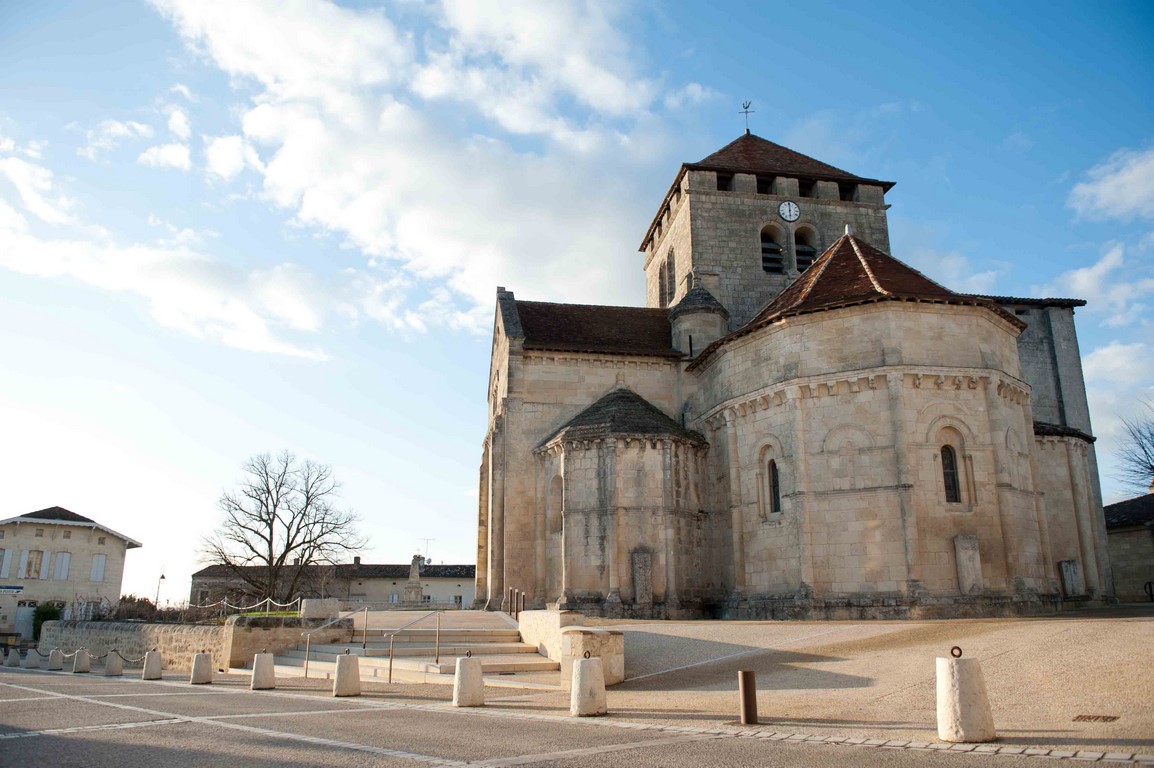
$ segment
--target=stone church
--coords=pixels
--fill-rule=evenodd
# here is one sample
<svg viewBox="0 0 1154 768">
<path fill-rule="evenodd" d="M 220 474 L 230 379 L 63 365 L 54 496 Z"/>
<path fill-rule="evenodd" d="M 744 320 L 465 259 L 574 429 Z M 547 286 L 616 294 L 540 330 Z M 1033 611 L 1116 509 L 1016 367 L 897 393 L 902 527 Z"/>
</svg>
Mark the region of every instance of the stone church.
<svg viewBox="0 0 1154 768">
<path fill-rule="evenodd" d="M 966 295 L 943 287 L 890 255 L 886 195 L 894 183 L 855 175 L 747 133 L 703 160 L 682 165 L 640 243 L 646 279 L 645 308 L 527 302 L 498 287 L 479 498 L 477 604 L 501 609 L 512 588 L 525 594 L 528 607 L 558 606 L 609 617 L 855 618 L 1014 615 L 1113 599 L 1095 453 L 1073 315 L 1083 301 Z"/>
</svg>

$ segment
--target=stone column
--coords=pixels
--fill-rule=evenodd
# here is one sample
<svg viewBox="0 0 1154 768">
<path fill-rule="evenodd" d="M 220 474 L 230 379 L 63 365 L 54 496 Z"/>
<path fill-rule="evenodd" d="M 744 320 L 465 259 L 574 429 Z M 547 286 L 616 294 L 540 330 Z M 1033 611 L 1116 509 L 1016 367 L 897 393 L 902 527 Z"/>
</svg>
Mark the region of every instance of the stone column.
<svg viewBox="0 0 1154 768">
<path fill-rule="evenodd" d="M 1006 426 L 1002 415 L 1004 406 L 1002 390 L 1007 385 L 1003 382 L 988 381 L 985 391 L 989 429 L 994 443 L 990 456 L 995 465 L 998 486 L 1008 485 L 1009 477 L 998 444 L 998 436 L 1006 435 Z M 1000 526 L 1004 556 L 1006 587 L 1007 594 L 1013 594 L 1016 590 L 1015 580 L 1020 574 L 1018 560 L 1020 551 L 1017 540 L 1017 533 L 1013 528 L 1007 512 L 1008 500 L 1003 498 L 1003 492 L 1000 487 L 992 494 Z"/>
<path fill-rule="evenodd" d="M 1100 587 L 1096 550 L 1092 526 L 1086 501 L 1087 497 L 1085 480 L 1071 438 L 1064 438 L 1064 444 L 1071 487 L 1083 576 L 1089 595 L 1098 596 Z"/>
<path fill-rule="evenodd" d="M 617 441 L 613 438 L 608 438 L 598 444 L 600 471 L 601 494 L 605 516 L 606 538 L 606 565 L 608 577 L 608 589 L 605 602 L 619 608 L 621 602 L 618 566 L 617 495 Z"/>
<path fill-rule="evenodd" d="M 488 574 L 490 566 L 489 515 L 488 487 L 489 483 L 489 440 L 486 439 L 483 449 L 483 453 L 478 482 L 478 525 L 474 608 L 484 608 L 487 604 L 489 595 L 488 588 Z"/>
<path fill-rule="evenodd" d="M 808 506 L 808 497 L 809 485 L 806 407 L 806 402 L 812 391 L 807 386 L 796 388 L 794 400 L 794 421 L 795 469 L 796 529 L 798 534 L 799 592 L 811 591 L 815 592 L 815 577 L 812 558 L 812 527 Z"/>
<path fill-rule="evenodd" d="M 662 496 L 663 510 L 662 518 L 664 525 L 664 554 L 665 592 L 664 599 L 667 612 L 678 607 L 678 598 L 676 564 L 676 527 L 678 522 L 672 485 L 669 481 L 671 474 L 672 460 L 670 453 L 673 446 L 669 441 L 664 441 L 662 463 L 663 469 L 663 492 Z"/>
<path fill-rule="evenodd" d="M 917 514 L 910 495 L 912 488 L 911 456 L 909 447 L 910 437 L 903 419 L 904 409 L 904 376 L 899 374 L 885 376 L 892 425 L 898 490 L 899 508 L 903 533 L 903 543 L 906 566 L 906 594 L 912 594 L 920 591 L 922 583 L 922 573 L 920 561 L 920 541 Z M 875 379 L 870 379 L 871 390 L 876 386 Z"/>
<path fill-rule="evenodd" d="M 745 561 L 743 509 L 737 434 L 737 412 L 731 408 L 724 412 L 728 450 L 730 487 L 730 502 L 733 548 L 734 580 L 734 592 L 739 595 L 745 591 Z"/>
<path fill-rule="evenodd" d="M 489 595 L 486 609 L 491 610 L 502 610 L 504 600 L 504 552 L 505 548 L 504 533 L 504 488 L 505 462 L 504 417 L 496 416 L 490 437 L 489 452 L 490 467 L 488 488 L 489 508 Z"/>
<path fill-rule="evenodd" d="M 536 501 L 534 529 L 535 539 L 535 559 L 534 572 L 535 577 L 534 602 L 538 597 L 546 602 L 548 598 L 546 592 L 546 575 L 547 565 L 546 561 L 547 515 L 548 494 L 547 453 L 535 454 L 534 464 Z"/>
<path fill-rule="evenodd" d="M 575 602 L 571 587 L 569 569 L 569 555 L 568 550 L 572 536 L 570 532 L 570 517 L 568 509 L 568 501 L 570 497 L 569 474 L 566 470 L 566 461 L 568 452 L 572 449 L 572 444 L 564 444 L 557 458 L 561 465 L 562 489 L 561 532 L 561 594 L 558 601 L 558 609 L 564 610 L 575 606 Z"/>
</svg>

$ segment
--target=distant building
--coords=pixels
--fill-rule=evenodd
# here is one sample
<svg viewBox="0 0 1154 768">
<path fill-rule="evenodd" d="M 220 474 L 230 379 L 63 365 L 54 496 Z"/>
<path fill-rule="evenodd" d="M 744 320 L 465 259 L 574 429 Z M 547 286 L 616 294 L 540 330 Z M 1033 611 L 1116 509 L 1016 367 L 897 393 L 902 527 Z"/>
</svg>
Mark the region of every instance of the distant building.
<svg viewBox="0 0 1154 768">
<path fill-rule="evenodd" d="M 1115 594 L 1120 601 L 1142 601 L 1151 599 L 1144 586 L 1149 582 L 1154 582 L 1154 486 L 1152 492 L 1139 497 L 1109 505 L 1104 508 L 1110 559 L 1113 569 Z"/>
<path fill-rule="evenodd" d="M 90 618 L 101 606 L 114 607 L 119 600 L 127 549 L 141 547 L 140 543 L 81 515 L 57 506 L 0 521 L 0 632 L 19 632 L 26 640 L 32 637 L 34 611 L 39 604 L 58 604 L 69 618 Z"/>
<path fill-rule="evenodd" d="M 406 587 L 410 582 L 411 564 L 363 564 L 357 556 L 352 564 L 320 565 L 304 566 L 296 596 L 307 598 L 337 598 L 347 605 L 372 605 L 384 607 L 404 604 Z M 422 603 L 444 607 L 471 607 L 475 598 L 475 566 L 420 564 L 418 568 Z M 233 602 L 254 601 L 259 598 L 248 584 L 227 565 L 211 565 L 193 574 L 189 601 L 193 605 L 206 605 L 226 598 Z M 248 566 L 254 571 L 259 571 L 261 566 Z"/>
</svg>

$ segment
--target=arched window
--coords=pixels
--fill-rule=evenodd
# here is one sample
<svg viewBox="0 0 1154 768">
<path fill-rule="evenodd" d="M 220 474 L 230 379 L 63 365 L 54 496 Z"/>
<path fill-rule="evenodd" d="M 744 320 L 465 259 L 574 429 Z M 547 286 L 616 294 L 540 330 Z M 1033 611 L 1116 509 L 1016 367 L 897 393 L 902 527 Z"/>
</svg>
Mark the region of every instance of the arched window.
<svg viewBox="0 0 1154 768">
<path fill-rule="evenodd" d="M 672 304 L 676 297 L 677 279 L 675 253 L 671 248 L 666 259 L 667 268 L 666 277 L 667 282 L 666 287 L 667 303 Z"/>
<path fill-rule="evenodd" d="M 767 497 L 769 505 L 769 514 L 775 514 L 781 512 L 781 499 L 779 473 L 777 465 L 774 460 L 769 460 L 767 467 L 766 477 L 768 484 L 768 489 Z"/>
<path fill-rule="evenodd" d="M 799 231 L 795 233 L 794 250 L 797 269 L 799 273 L 806 271 L 817 257 L 817 251 L 813 241 L 813 237 L 810 233 L 803 231 Z"/>
<path fill-rule="evenodd" d="M 954 448 L 946 444 L 941 450 L 942 468 L 946 501 L 950 503 L 960 503 L 961 499 L 957 459 Z"/>
<path fill-rule="evenodd" d="M 662 262 L 658 271 L 658 278 L 659 306 L 664 307 L 668 305 L 669 299 L 667 287 L 668 279 L 667 275 L 668 271 L 668 266 L 667 262 Z"/>
<path fill-rule="evenodd" d="M 765 272 L 771 274 L 784 274 L 784 264 L 783 249 L 777 235 L 771 228 L 767 227 L 761 231 L 761 245 L 762 267 Z"/>
</svg>

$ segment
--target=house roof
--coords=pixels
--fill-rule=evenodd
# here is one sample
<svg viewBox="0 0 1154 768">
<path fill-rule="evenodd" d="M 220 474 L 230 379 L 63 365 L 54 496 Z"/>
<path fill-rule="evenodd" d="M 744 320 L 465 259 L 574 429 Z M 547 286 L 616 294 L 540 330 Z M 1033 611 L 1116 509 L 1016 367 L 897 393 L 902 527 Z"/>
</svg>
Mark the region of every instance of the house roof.
<svg viewBox="0 0 1154 768">
<path fill-rule="evenodd" d="M 894 186 L 894 182 L 881 181 L 858 176 L 748 132 L 696 163 L 685 164 L 686 168 L 693 170 L 712 170 L 726 172 L 792 176 L 799 178 L 870 183 L 882 186 L 887 190 Z"/>
<path fill-rule="evenodd" d="M 670 436 L 694 442 L 703 443 L 705 439 L 699 433 L 685 428 L 647 400 L 623 385 L 619 385 L 576 415 L 538 445 L 538 449 L 557 439 L 570 440 L 588 440 L 613 436 Z"/>
<path fill-rule="evenodd" d="M 645 251 L 663 213 L 668 207 L 671 198 L 680 185 L 684 174 L 690 170 L 707 170 L 726 173 L 746 173 L 759 175 L 796 177 L 800 179 L 851 182 L 878 185 L 888 192 L 896 183 L 858 176 L 748 132 L 698 162 L 683 164 L 665 196 L 647 231 L 638 250 Z"/>
<path fill-rule="evenodd" d="M 408 580 L 411 564 L 338 564 L 334 566 L 313 565 L 303 566 L 306 571 L 331 567 L 335 568 L 337 578 L 349 580 L 359 578 L 379 578 Z M 420 567 L 421 578 L 453 578 L 470 579 L 475 578 L 475 565 L 442 565 L 428 564 Z M 218 564 L 208 566 L 192 574 L 193 578 L 228 578 L 234 576 L 234 570 L 228 566 Z M 241 570 L 253 572 L 261 570 L 264 566 L 240 566 Z"/>
<path fill-rule="evenodd" d="M 141 543 L 90 519 L 59 506 L 54 506 L 22 515 L 0 520 L 0 525 L 12 523 L 19 524 L 33 523 L 37 524 L 60 525 L 98 529 L 125 541 L 128 549 L 142 547 Z"/>
<path fill-rule="evenodd" d="M 526 349 L 532 349 L 681 358 L 682 354 L 673 348 L 670 320 L 666 309 L 534 302 L 517 300 L 515 306 Z"/>
<path fill-rule="evenodd" d="M 895 301 L 954 304 L 985 307 L 1019 329 L 1026 328 L 1024 323 L 988 299 L 953 292 L 930 279 L 918 271 L 851 234 L 847 233 L 834 242 L 802 275 L 765 306 L 749 323 L 712 344 L 689 366 L 690 370 L 700 365 L 718 348 L 728 342 L 788 317 L 876 302 Z"/>
<path fill-rule="evenodd" d="M 1139 497 L 1104 506 L 1105 521 L 1107 529 L 1113 529 L 1146 525 L 1154 523 L 1154 492 Z"/>
</svg>

